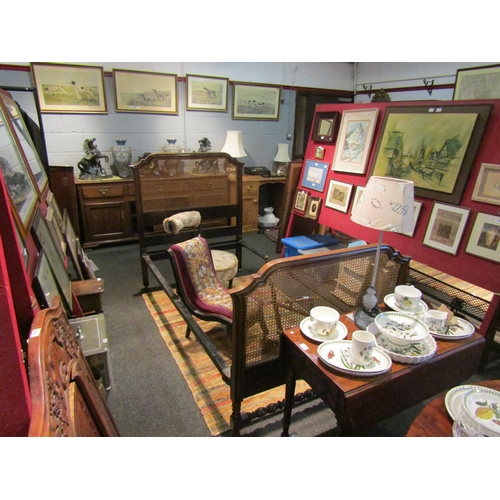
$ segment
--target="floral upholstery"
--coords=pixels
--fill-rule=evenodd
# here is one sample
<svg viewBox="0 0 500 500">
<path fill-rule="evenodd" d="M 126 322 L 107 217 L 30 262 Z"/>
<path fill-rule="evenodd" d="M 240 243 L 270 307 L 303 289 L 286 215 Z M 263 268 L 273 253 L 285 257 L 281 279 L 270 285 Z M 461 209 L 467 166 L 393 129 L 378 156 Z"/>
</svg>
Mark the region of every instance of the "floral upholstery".
<svg viewBox="0 0 500 500">
<path fill-rule="evenodd" d="M 233 308 L 231 296 L 218 277 L 215 271 L 210 250 L 206 241 L 202 236 L 198 237 L 170 246 L 170 255 L 175 259 L 181 284 L 184 290 L 185 300 L 189 302 L 193 309 L 226 317 L 231 320 L 233 316 Z"/>
</svg>

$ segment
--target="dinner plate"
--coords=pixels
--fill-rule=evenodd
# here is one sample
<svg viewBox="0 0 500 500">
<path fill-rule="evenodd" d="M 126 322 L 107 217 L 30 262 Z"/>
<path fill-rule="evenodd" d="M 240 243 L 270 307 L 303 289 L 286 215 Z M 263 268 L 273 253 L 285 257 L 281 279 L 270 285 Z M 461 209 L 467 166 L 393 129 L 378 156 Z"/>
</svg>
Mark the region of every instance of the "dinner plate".
<svg viewBox="0 0 500 500">
<path fill-rule="evenodd" d="M 390 308 L 396 311 L 411 314 L 419 314 L 427 312 L 428 308 L 427 304 L 421 300 L 416 308 L 408 310 L 400 308 L 397 306 L 395 298 L 394 293 L 390 293 L 384 297 L 384 303 Z"/>
<path fill-rule="evenodd" d="M 317 342 L 322 342 L 334 340 L 341 340 L 346 337 L 348 332 L 346 327 L 343 323 L 339 321 L 333 333 L 328 335 L 319 335 L 309 329 L 310 316 L 301 321 L 300 328 L 303 334 L 310 339 Z"/>
<path fill-rule="evenodd" d="M 480 432 L 488 436 L 500 436 L 500 392 L 488 388 L 480 387 L 472 390 L 464 394 L 463 399 L 463 404 L 469 416 L 479 423 L 480 427 Z"/>
<path fill-rule="evenodd" d="M 392 360 L 398 362 L 406 364 L 419 364 L 424 362 L 433 357 L 437 349 L 437 344 L 433 337 L 429 335 L 423 341 L 410 344 L 406 346 L 401 346 L 393 344 L 384 334 L 381 334 L 376 337 L 376 344 L 386 353 L 390 356 Z"/>
<path fill-rule="evenodd" d="M 472 324 L 467 321 L 457 317 L 456 318 L 458 321 L 458 325 L 454 326 L 448 327 L 442 332 L 436 331 L 429 329 L 429 333 L 433 336 L 440 339 L 457 340 L 466 338 L 470 336 L 475 332 L 475 328 Z"/>
<path fill-rule="evenodd" d="M 392 365 L 392 360 L 384 351 L 376 345 L 373 350 L 373 360 L 368 366 L 364 367 L 351 363 L 349 357 L 351 341 L 347 340 L 336 340 L 334 341 L 328 341 L 323 343 L 318 346 L 318 354 L 320 359 L 328 366 L 343 373 L 363 377 L 379 375 L 389 370 Z"/>
<path fill-rule="evenodd" d="M 445 406 L 449 414 L 453 420 L 457 420 L 456 419 L 459 413 L 459 408 L 462 403 L 463 397 L 466 393 L 473 389 L 479 389 L 483 387 L 475 385 L 460 385 L 451 389 L 446 393 L 445 400 Z"/>
</svg>

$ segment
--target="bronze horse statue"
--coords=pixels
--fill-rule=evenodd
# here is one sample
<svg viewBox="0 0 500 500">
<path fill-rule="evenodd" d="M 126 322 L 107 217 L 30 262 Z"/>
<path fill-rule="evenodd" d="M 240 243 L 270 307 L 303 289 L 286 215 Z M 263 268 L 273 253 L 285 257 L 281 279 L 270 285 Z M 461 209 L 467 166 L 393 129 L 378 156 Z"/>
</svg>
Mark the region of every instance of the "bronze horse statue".
<svg viewBox="0 0 500 500">
<path fill-rule="evenodd" d="M 104 159 L 106 163 L 110 162 L 108 156 L 102 154 L 98 149 L 95 143 L 96 138 L 84 140 L 83 147 L 83 151 L 85 152 L 85 156 L 78 162 L 78 167 L 80 171 L 80 178 L 88 178 L 93 176 L 102 177 L 109 177 L 102 166 L 100 160 Z"/>
</svg>

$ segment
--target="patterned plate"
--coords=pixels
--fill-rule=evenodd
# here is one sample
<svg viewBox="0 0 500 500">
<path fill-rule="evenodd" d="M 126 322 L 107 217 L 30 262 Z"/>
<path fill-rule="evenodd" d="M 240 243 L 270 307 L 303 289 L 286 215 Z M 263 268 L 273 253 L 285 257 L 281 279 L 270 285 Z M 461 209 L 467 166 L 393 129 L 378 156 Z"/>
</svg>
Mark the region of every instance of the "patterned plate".
<svg viewBox="0 0 500 500">
<path fill-rule="evenodd" d="M 488 436 L 500 436 L 500 392 L 488 388 L 480 387 L 467 392 L 463 397 L 463 404 L 469 416 L 479 423 L 481 432 Z"/>
<path fill-rule="evenodd" d="M 325 335 L 319 335 L 314 332 L 310 330 L 309 326 L 310 316 L 301 321 L 300 328 L 302 333 L 311 340 L 318 342 L 323 342 L 333 340 L 341 340 L 346 337 L 348 332 L 346 327 L 343 323 L 339 321 L 335 330 L 332 334 L 324 336 Z"/>
<path fill-rule="evenodd" d="M 447 327 L 442 331 L 435 331 L 430 329 L 429 332 L 434 337 L 441 339 L 455 340 L 467 338 L 473 334 L 475 330 L 475 328 L 472 324 L 467 321 L 457 317 L 458 325 L 454 326 Z"/>
<path fill-rule="evenodd" d="M 351 363 L 349 358 L 351 341 L 345 340 L 339 340 L 321 343 L 318 347 L 318 354 L 320 359 L 329 366 L 343 373 L 364 377 L 378 375 L 387 371 L 392 367 L 392 359 L 381 349 L 376 345 L 373 350 L 373 360 L 368 366 L 364 367 Z"/>
<path fill-rule="evenodd" d="M 427 312 L 428 308 L 427 304 L 421 300 L 417 307 L 413 309 L 409 310 L 404 310 L 398 307 L 395 300 L 394 293 L 390 293 L 384 297 L 384 303 L 389 307 L 394 310 L 398 312 L 404 312 L 410 314 L 419 314 Z"/>
</svg>

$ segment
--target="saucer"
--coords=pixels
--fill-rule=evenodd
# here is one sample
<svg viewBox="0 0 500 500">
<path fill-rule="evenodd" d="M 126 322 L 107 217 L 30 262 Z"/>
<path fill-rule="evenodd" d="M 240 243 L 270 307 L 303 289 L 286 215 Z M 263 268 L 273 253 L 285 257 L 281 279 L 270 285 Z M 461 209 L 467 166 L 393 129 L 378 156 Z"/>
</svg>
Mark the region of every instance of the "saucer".
<svg viewBox="0 0 500 500">
<path fill-rule="evenodd" d="M 428 308 L 427 304 L 421 300 L 416 308 L 406 310 L 398 307 L 395 300 L 394 293 L 390 293 L 384 297 L 384 303 L 390 308 L 396 311 L 411 314 L 419 314 L 427 312 Z"/>
<path fill-rule="evenodd" d="M 326 335 L 319 335 L 310 331 L 309 325 L 310 317 L 307 317 L 301 321 L 300 327 L 301 331 L 305 336 L 314 341 L 318 342 L 322 342 L 336 340 L 340 340 L 344 339 L 347 335 L 347 327 L 343 323 L 339 321 L 336 328 L 332 334 Z"/>
<path fill-rule="evenodd" d="M 466 338 L 470 336 L 475 332 L 475 328 L 472 324 L 467 321 L 457 317 L 456 318 L 458 321 L 458 325 L 448 327 L 443 330 L 445 331 L 435 331 L 429 328 L 429 333 L 433 336 L 440 339 L 457 340 Z"/>
<path fill-rule="evenodd" d="M 382 350 L 377 345 L 373 349 L 373 360 L 368 366 L 364 367 L 350 362 L 350 355 L 351 341 L 347 340 L 338 340 L 334 341 L 324 342 L 318 346 L 318 357 L 328 366 L 343 373 L 362 377 L 379 375 L 390 370 L 392 363 L 391 358 Z"/>
</svg>

